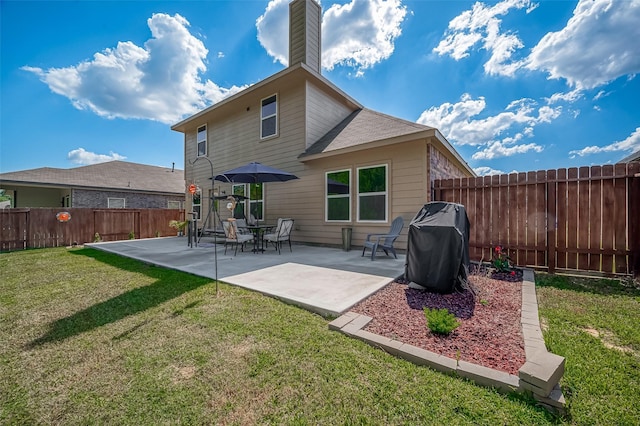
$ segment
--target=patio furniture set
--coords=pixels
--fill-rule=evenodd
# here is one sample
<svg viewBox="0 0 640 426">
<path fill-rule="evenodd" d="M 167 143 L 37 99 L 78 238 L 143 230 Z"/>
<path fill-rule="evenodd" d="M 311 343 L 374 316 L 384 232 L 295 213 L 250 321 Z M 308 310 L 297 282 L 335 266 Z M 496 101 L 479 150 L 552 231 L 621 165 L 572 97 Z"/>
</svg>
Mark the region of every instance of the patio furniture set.
<svg viewBox="0 0 640 426">
<path fill-rule="evenodd" d="M 280 255 L 283 242 L 288 242 L 291 251 L 292 251 L 291 240 L 291 233 L 293 229 L 294 220 L 290 218 L 279 218 L 276 226 L 253 223 L 249 225 L 245 219 L 230 219 L 224 222 L 223 225 L 225 236 L 225 255 L 229 244 L 235 247 L 234 255 L 237 255 L 238 245 L 243 252 L 247 243 L 253 242 L 253 247 L 252 252 L 257 253 L 265 251 L 264 242 L 272 243 Z"/>
</svg>

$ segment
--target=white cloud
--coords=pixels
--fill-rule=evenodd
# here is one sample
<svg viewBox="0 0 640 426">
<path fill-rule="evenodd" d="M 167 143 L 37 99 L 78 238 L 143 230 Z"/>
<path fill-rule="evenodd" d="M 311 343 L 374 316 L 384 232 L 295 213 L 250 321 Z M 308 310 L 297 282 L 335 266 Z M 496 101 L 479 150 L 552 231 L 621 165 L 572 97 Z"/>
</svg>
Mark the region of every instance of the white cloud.
<svg viewBox="0 0 640 426">
<path fill-rule="evenodd" d="M 550 97 L 545 99 L 549 105 L 561 102 L 561 101 L 571 103 L 575 102 L 582 98 L 583 95 L 581 90 L 576 89 L 571 91 L 562 93 L 555 93 Z"/>
<path fill-rule="evenodd" d="M 93 58 L 74 66 L 46 69 L 24 66 L 24 70 L 35 73 L 53 92 L 68 97 L 76 108 L 90 110 L 102 117 L 148 119 L 171 124 L 242 89 L 243 87 L 222 88 L 209 80 L 202 80 L 200 75 L 206 71 L 206 58 L 208 51 L 199 39 L 190 34 L 188 21 L 178 14 L 172 16 L 157 12 L 147 22 L 153 36 L 141 48 L 131 42 L 119 42 L 115 48 L 109 48 L 94 54 Z"/>
<path fill-rule="evenodd" d="M 360 73 L 364 70 L 390 57 L 394 50 L 394 40 L 401 35 L 401 25 L 407 13 L 406 7 L 402 5 L 401 0 L 352 0 L 351 3 L 341 5 L 333 4 L 323 15 L 323 45 L 322 64 L 324 68 L 331 70 L 337 65 L 342 65 L 357 68 Z"/>
<path fill-rule="evenodd" d="M 89 165 L 111 161 L 118 160 L 125 160 L 127 157 L 121 155 L 113 152 L 110 152 L 108 155 L 104 154 L 99 154 L 87 151 L 81 147 L 71 151 L 67 154 L 67 158 L 73 163 L 83 165 Z"/>
<path fill-rule="evenodd" d="M 357 75 L 362 75 L 363 71 L 390 57 L 394 50 L 395 39 L 401 35 L 401 25 L 406 15 L 407 11 L 400 0 L 354 0 L 342 5 L 335 4 L 325 11 L 322 20 L 322 67 L 329 70 L 339 65 L 355 68 Z M 257 20 L 258 40 L 274 60 L 288 66 L 288 5 L 291 0 L 271 0 L 264 13 Z"/>
<path fill-rule="evenodd" d="M 464 94 L 456 104 L 448 103 L 432 107 L 422 113 L 417 122 L 438 128 L 449 141 L 457 145 L 484 146 L 488 149 L 497 142 L 506 145 L 510 145 L 521 140 L 526 137 L 532 137 L 535 126 L 541 123 L 549 123 L 561 114 L 561 107 L 552 108 L 546 105 L 536 109 L 536 102 L 527 98 L 511 102 L 504 111 L 492 116 L 474 119 L 486 109 L 486 102 L 484 96 L 474 99 L 468 94 Z M 507 149 L 501 149 L 497 146 L 492 149 L 494 157 L 501 153 L 505 155 L 514 155 L 522 152 L 514 147 Z M 527 150 L 536 150 L 528 144 Z M 502 136 L 502 141 L 496 140 Z"/>
<path fill-rule="evenodd" d="M 473 160 L 488 160 L 500 157 L 507 157 L 519 154 L 523 154 L 531 151 L 539 153 L 543 151 L 543 147 L 534 143 L 524 144 L 520 145 L 508 146 L 508 143 L 496 141 L 490 144 L 484 149 L 473 154 L 472 157 Z"/>
<path fill-rule="evenodd" d="M 257 36 L 259 42 L 266 50 L 269 56 L 273 57 L 275 62 L 280 62 L 284 67 L 288 65 L 289 18 L 289 6 L 290 0 L 270 0 L 264 13 L 256 20 Z"/>
<path fill-rule="evenodd" d="M 473 169 L 477 176 L 482 176 L 497 175 L 501 174 L 505 174 L 505 172 L 501 170 L 494 169 L 490 167 L 486 166 L 481 166 Z"/>
<path fill-rule="evenodd" d="M 526 65 L 528 69 L 546 71 L 552 79 L 565 78 L 570 85 L 579 89 L 587 89 L 594 88 L 625 75 L 632 77 L 640 71 L 640 18 L 640 0 L 580 0 L 565 28 L 559 31 L 546 34 L 532 50 Z"/>
<path fill-rule="evenodd" d="M 577 155 L 581 157 L 588 155 L 601 153 L 625 151 L 631 153 L 640 150 L 640 128 L 638 126 L 632 134 L 625 139 L 602 147 L 594 146 L 589 146 L 579 150 L 573 150 L 569 152 L 573 159 Z"/>
<path fill-rule="evenodd" d="M 503 75 L 512 76 L 522 65 L 522 61 L 508 63 L 516 50 L 524 47 L 522 41 L 514 34 L 502 32 L 500 28 L 502 21 L 498 17 L 506 15 L 513 9 L 525 9 L 527 14 L 538 6 L 529 0 L 504 0 L 492 6 L 488 6 L 480 2 L 476 2 L 470 10 L 465 11 L 450 21 L 444 39 L 432 50 L 442 56 L 447 54 L 456 60 L 469 56 L 470 52 L 476 45 L 490 52 L 490 58 L 484 65 L 485 73 L 492 75 Z"/>
</svg>

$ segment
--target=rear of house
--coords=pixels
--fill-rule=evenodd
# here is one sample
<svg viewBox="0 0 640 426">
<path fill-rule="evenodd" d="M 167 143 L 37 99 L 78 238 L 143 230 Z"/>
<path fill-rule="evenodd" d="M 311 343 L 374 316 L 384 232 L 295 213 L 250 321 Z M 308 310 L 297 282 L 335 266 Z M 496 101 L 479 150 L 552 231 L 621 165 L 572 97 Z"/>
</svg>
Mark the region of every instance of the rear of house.
<svg viewBox="0 0 640 426">
<path fill-rule="evenodd" d="M 199 212 L 199 227 L 212 228 L 217 226 L 211 214 L 213 195 L 238 194 L 251 197 L 241 207 L 247 216 L 249 212 L 265 223 L 275 223 L 278 217 L 291 217 L 296 221 L 292 240 L 325 245 L 340 245 L 342 227 L 352 227 L 354 245 L 361 245 L 367 233 L 385 232 L 395 216 L 402 216 L 407 222 L 431 197 L 432 182 L 436 179 L 473 176 L 473 172 L 437 129 L 393 117 L 367 109 L 322 76 L 320 72 L 320 7 L 314 0 L 295 0 L 290 5 L 290 61 L 286 69 L 174 125 L 172 129 L 184 133 L 186 184 L 194 183 L 200 188 L 194 197 L 187 197 L 187 210 Z M 293 173 L 301 179 L 281 183 L 249 184 L 223 183 L 211 180 L 213 175 L 255 161 Z M 232 214 L 219 205 L 218 210 L 223 220 Z M 406 244 L 406 229 L 398 243 L 399 248 Z M 194 161 L 204 156 L 210 161 Z"/>
</svg>

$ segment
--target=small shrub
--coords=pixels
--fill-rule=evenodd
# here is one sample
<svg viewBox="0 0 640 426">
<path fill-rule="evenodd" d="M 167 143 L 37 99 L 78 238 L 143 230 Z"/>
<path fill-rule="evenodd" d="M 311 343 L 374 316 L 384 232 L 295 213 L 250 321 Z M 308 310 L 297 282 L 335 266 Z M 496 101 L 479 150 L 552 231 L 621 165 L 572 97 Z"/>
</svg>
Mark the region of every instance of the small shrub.
<svg viewBox="0 0 640 426">
<path fill-rule="evenodd" d="M 499 272 L 510 272 L 512 269 L 512 263 L 511 259 L 508 255 L 508 251 L 500 246 L 496 246 L 494 250 L 495 252 L 495 256 L 491 262 L 494 268 Z"/>
<path fill-rule="evenodd" d="M 102 240 L 100 235 L 97 231 L 94 235 L 93 242 L 98 243 L 96 242 L 101 242 Z"/>
<path fill-rule="evenodd" d="M 155 237 L 158 238 L 162 235 L 161 234 L 160 231 L 156 230 L 155 233 Z"/>
<path fill-rule="evenodd" d="M 425 307 L 424 310 L 425 316 L 427 320 L 427 325 L 431 332 L 437 334 L 448 335 L 460 325 L 460 323 L 453 314 L 450 313 L 446 308 L 440 309 L 431 309 Z"/>
<path fill-rule="evenodd" d="M 135 239 L 135 233 L 136 232 L 132 231 L 128 234 L 128 238 L 131 240 Z"/>
</svg>

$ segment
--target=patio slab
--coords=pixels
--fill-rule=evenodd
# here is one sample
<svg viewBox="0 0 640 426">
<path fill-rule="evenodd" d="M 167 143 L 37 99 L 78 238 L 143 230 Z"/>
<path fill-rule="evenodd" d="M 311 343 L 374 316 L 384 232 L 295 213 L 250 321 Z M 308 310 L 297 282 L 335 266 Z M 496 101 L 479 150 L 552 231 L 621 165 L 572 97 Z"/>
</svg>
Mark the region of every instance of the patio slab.
<svg viewBox="0 0 640 426">
<path fill-rule="evenodd" d="M 281 255 L 272 246 L 263 253 L 240 252 L 235 256 L 230 248 L 225 256 L 223 244 L 213 244 L 213 239 L 205 238 L 197 246 L 189 247 L 185 237 L 168 237 L 85 244 L 91 247 L 156 265 L 178 270 L 221 281 L 259 292 L 323 315 L 337 316 L 404 273 L 405 255 L 399 255 L 397 259 L 380 254 L 373 262 L 369 256 L 361 257 L 362 251 L 357 249 L 346 252 L 341 249 L 294 244 L 292 253 L 288 247 L 283 247 Z"/>
</svg>

